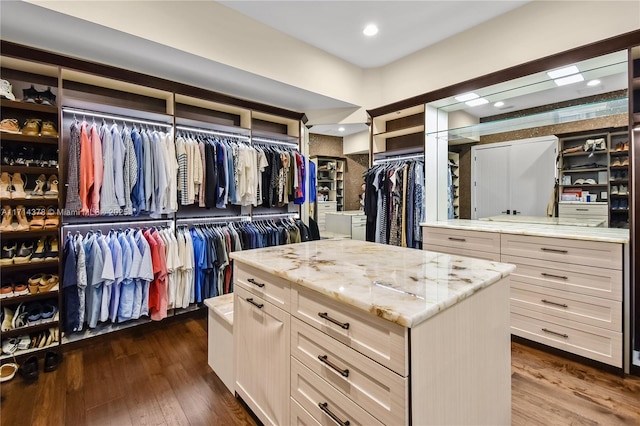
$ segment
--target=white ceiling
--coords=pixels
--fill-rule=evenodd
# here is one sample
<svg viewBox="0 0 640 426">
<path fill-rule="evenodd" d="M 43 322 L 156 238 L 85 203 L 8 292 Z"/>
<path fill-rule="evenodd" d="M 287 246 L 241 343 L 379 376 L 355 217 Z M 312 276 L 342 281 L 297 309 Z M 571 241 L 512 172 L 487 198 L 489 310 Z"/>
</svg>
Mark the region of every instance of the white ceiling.
<svg viewBox="0 0 640 426">
<path fill-rule="evenodd" d="M 482 0 L 462 1 L 308 1 L 219 1 L 223 4 L 258 21 L 363 68 L 380 67 L 475 26 L 523 5 L 530 1 L 486 1 Z M 376 23 L 380 32 L 374 37 L 363 36 L 362 31 L 368 23 Z"/>
</svg>

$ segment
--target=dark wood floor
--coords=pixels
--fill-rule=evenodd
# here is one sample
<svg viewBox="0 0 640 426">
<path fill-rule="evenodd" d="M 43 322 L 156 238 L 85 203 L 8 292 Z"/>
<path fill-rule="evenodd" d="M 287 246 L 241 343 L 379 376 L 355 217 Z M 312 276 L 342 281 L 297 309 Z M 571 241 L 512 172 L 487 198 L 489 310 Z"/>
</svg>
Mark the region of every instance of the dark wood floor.
<svg viewBox="0 0 640 426">
<path fill-rule="evenodd" d="M 87 346 L 66 351 L 63 365 L 53 373 L 41 373 L 37 383 L 27 385 L 18 377 L 2 386 L 1 421 L 2 426 L 41 425 L 115 425 L 249 425 L 256 424 L 207 365 L 206 318 L 186 318 L 167 322 L 160 327 L 142 332 L 138 329 L 132 329 Z M 513 342 L 512 350 L 512 424 L 517 425 L 640 425 L 640 379 L 633 377 L 624 378 L 554 356 Z"/>
</svg>

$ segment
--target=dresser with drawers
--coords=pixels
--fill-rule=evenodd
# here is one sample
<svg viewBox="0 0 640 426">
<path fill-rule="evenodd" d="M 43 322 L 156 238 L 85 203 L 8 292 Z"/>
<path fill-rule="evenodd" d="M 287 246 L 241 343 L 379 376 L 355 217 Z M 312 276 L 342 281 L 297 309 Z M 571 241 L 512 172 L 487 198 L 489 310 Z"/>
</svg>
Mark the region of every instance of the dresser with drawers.
<svg viewBox="0 0 640 426">
<path fill-rule="evenodd" d="M 466 255 L 471 257 L 497 259 L 517 266 L 511 277 L 510 303 L 511 334 L 620 368 L 624 367 L 623 362 L 624 332 L 623 297 L 628 275 L 626 262 L 628 249 L 623 230 L 559 228 L 555 230 L 542 227 L 536 230 L 535 225 L 517 226 L 510 224 L 501 226 L 493 223 L 483 230 L 456 229 L 446 226 L 433 225 L 424 227 L 424 249 Z M 482 223 L 476 227 L 482 229 Z"/>
<path fill-rule="evenodd" d="M 430 253 L 352 240 L 322 241 L 233 253 L 236 281 L 234 315 L 235 390 L 263 423 L 271 425 L 345 425 L 510 424 L 510 358 L 508 297 L 510 265 Z M 394 258 L 399 265 L 389 265 L 388 258 Z"/>
</svg>

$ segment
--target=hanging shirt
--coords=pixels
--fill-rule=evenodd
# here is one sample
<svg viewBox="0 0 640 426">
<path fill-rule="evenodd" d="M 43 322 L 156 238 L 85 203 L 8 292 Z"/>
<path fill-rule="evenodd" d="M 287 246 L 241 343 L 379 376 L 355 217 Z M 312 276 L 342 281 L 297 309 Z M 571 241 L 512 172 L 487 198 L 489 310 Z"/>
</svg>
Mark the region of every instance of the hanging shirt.
<svg viewBox="0 0 640 426">
<path fill-rule="evenodd" d="M 107 125 L 103 124 L 100 129 L 99 136 L 102 142 L 103 177 L 100 189 L 100 215 L 114 215 L 119 214 L 120 208 L 116 197 L 115 178 L 115 164 L 114 143 L 111 132 Z"/>
<path fill-rule="evenodd" d="M 123 211 L 124 215 L 133 215 L 132 191 L 137 181 L 137 172 L 138 168 L 137 164 L 137 160 L 130 132 L 126 127 L 122 133 L 122 137 L 125 150 L 124 175 L 123 174 L 124 190 L 124 201 L 125 203 Z"/>
<path fill-rule="evenodd" d="M 103 148 L 101 139 L 98 130 L 97 126 L 94 122 L 90 129 L 90 140 L 92 151 L 94 184 L 91 191 L 90 208 L 89 215 L 100 215 L 100 195 L 103 179 L 103 170 L 104 168 L 102 152 Z"/>
<path fill-rule="evenodd" d="M 65 208 L 71 214 L 78 214 L 81 210 L 82 206 L 79 194 L 80 176 L 80 157 L 81 141 L 80 128 L 77 121 L 74 120 L 70 127 L 69 146 L 69 152 L 67 170 L 67 185 Z"/>
<path fill-rule="evenodd" d="M 80 215 L 89 215 L 91 204 L 90 194 L 94 183 L 94 171 L 93 152 L 88 133 L 88 123 L 83 122 L 80 131 L 80 162 L 79 185 L 79 194 L 81 205 Z"/>
<path fill-rule="evenodd" d="M 137 160 L 137 166 L 135 183 L 132 189 L 131 200 L 132 201 L 133 215 L 137 216 L 146 209 L 145 200 L 144 168 L 143 138 L 135 127 L 131 132 L 131 137 L 134 149 L 135 156 Z"/>
<path fill-rule="evenodd" d="M 63 316 L 62 326 L 65 333 L 71 333 L 79 329 L 79 315 L 80 305 L 78 293 L 77 259 L 75 251 L 74 242 L 72 236 L 67 236 L 63 248 L 63 278 L 62 287 L 63 299 L 65 308 L 62 312 Z"/>
</svg>

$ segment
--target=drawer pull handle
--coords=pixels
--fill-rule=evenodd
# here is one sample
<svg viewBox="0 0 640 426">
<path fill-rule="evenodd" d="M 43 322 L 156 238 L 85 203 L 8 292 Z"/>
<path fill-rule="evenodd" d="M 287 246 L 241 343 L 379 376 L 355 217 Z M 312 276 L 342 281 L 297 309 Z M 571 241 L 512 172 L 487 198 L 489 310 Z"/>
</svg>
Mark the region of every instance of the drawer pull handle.
<svg viewBox="0 0 640 426">
<path fill-rule="evenodd" d="M 265 304 L 261 304 L 254 301 L 253 298 L 247 298 L 245 300 L 260 309 L 262 309 L 264 305 Z"/>
<path fill-rule="evenodd" d="M 589 211 L 589 209 L 585 208 L 576 208 L 576 211 Z"/>
<path fill-rule="evenodd" d="M 347 369 L 342 370 L 337 366 L 335 364 L 328 360 L 328 356 L 326 355 L 319 355 L 318 358 L 320 361 L 324 363 L 331 368 L 338 372 L 344 377 L 348 377 L 349 375 L 349 370 Z"/>
<path fill-rule="evenodd" d="M 323 312 L 319 312 L 318 314 L 320 317 L 325 319 L 337 325 L 346 330 L 347 329 L 349 329 L 349 323 L 342 323 L 330 317 L 329 316 L 327 312 L 321 313 Z"/>
<path fill-rule="evenodd" d="M 342 426 L 347 426 L 351 425 L 349 420 L 343 421 L 337 416 L 329 410 L 327 401 L 323 403 L 318 403 L 319 408 L 325 413 L 333 420 L 337 423 Z"/>
<path fill-rule="evenodd" d="M 253 284 L 261 288 L 265 286 L 265 284 L 263 283 L 258 282 L 254 279 L 252 278 L 248 278 L 247 280 L 248 282 Z"/>
<path fill-rule="evenodd" d="M 462 238 L 448 237 L 449 240 L 453 241 L 466 242 L 466 239 Z"/>
<path fill-rule="evenodd" d="M 552 331 L 545 328 L 542 328 L 541 330 L 546 333 L 552 334 L 561 337 L 565 338 L 565 339 L 569 337 L 567 334 L 564 334 Z"/>
<path fill-rule="evenodd" d="M 554 249 L 548 248 L 543 248 L 545 247 L 541 248 L 542 251 L 549 252 L 565 254 L 569 253 L 568 252 L 567 250 Z"/>
<path fill-rule="evenodd" d="M 551 301 L 544 299 L 542 299 L 541 302 L 547 304 L 553 305 L 565 308 L 568 308 L 568 306 L 567 304 L 563 304 Z"/>
<path fill-rule="evenodd" d="M 566 280 L 569 278 L 567 276 L 563 276 L 551 274 L 545 273 L 541 273 L 541 275 L 545 277 L 556 278 Z"/>
</svg>

